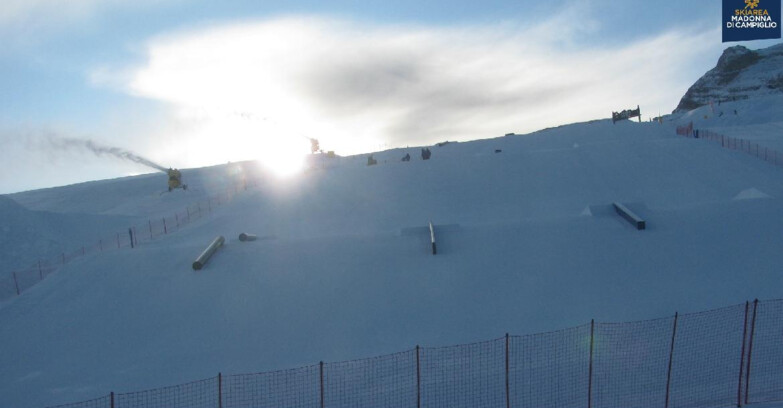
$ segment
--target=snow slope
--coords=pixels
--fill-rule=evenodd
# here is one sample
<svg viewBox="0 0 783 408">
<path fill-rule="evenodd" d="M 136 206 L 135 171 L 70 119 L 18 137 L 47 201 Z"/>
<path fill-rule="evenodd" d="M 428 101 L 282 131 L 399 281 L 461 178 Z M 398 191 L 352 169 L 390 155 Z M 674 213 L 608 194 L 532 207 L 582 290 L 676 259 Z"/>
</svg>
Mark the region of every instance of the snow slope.
<svg viewBox="0 0 783 408">
<path fill-rule="evenodd" d="M 709 130 L 725 136 L 742 139 L 783 153 L 783 108 L 783 95 L 769 95 L 767 96 L 757 96 L 752 99 L 716 103 L 698 108 L 681 115 L 673 115 L 669 117 L 670 121 L 679 125 L 686 125 L 693 122 L 694 128 Z"/>
<path fill-rule="evenodd" d="M 312 169 L 291 180 L 262 176 L 250 167 L 220 166 L 183 173 L 193 191 L 159 195 L 163 182 L 150 175 L 14 194 L 11 198 L 33 210 L 141 217 L 163 214 L 194 201 L 250 172 L 261 184 L 176 233 L 156 238 L 138 248 L 79 258 L 0 308 L 0 391 L 3 406 L 38 407 L 93 398 L 114 391 L 133 391 L 180 383 L 224 373 L 256 372 L 378 355 L 422 345 L 446 345 L 571 327 L 591 321 L 631 321 L 715 308 L 751 300 L 780 298 L 783 218 L 781 169 L 706 141 L 676 137 L 673 126 L 685 117 L 662 124 L 603 120 L 565 126 L 525 135 L 431 147 L 433 159 L 423 162 L 414 148 L 375 153 L 379 165 L 366 167 L 366 156 L 314 159 Z M 228 241 L 203 270 L 195 273 L 189 265 L 216 235 L 224 235 Z M 613 213 L 611 202 L 623 202 L 647 220 L 648 230 L 637 231 Z M 439 255 L 431 256 L 427 221 L 436 224 Z M 240 243 L 236 238 L 241 231 L 259 234 L 258 242 Z M 408 163 L 398 161 L 407 151 L 414 159 Z"/>
<path fill-rule="evenodd" d="M 182 170 L 183 183 L 189 185 L 188 191 L 177 190 L 172 194 L 163 194 L 167 189 L 167 175 L 159 172 L 151 174 L 107 180 L 94 181 L 62 187 L 56 187 L 13 194 L 7 196 L 29 209 L 62 213 L 83 213 L 109 215 L 137 216 L 143 218 L 165 214 L 181 209 L 187 205 L 223 191 L 229 186 L 241 181 L 242 177 L 259 177 L 259 171 L 257 166 L 239 163 L 220 166 Z"/>
<path fill-rule="evenodd" d="M 135 218 L 124 216 L 114 216 L 95 214 L 65 214 L 43 211 L 33 211 L 26 208 L 6 196 L 0 196 L 0 247 L 2 247 L 5 260 L 3 267 L 10 271 L 27 267 L 36 259 L 46 259 L 74 249 L 78 245 L 91 241 L 96 237 L 107 232 L 107 229 L 119 229 L 130 224 Z"/>
</svg>

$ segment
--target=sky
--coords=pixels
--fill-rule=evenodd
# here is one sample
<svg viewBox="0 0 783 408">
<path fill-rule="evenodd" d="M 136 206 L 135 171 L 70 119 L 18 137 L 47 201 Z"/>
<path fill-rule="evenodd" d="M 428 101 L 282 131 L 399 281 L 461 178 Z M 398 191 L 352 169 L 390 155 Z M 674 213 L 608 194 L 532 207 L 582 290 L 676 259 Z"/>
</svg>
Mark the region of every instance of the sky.
<svg viewBox="0 0 783 408">
<path fill-rule="evenodd" d="M 525 1 L 318 1 L 52 0 L 4 0 L 0 12 L 0 194 L 154 172 L 153 167 L 95 152 L 84 145 L 126 150 L 163 167 L 187 168 L 256 159 L 276 170 L 290 169 L 301 155 L 309 153 L 309 138 L 319 139 L 321 149 L 347 155 L 401 147 L 429 145 L 446 140 L 465 141 L 526 132 L 574 122 L 610 117 L 611 112 L 640 105 L 644 119 L 671 112 L 689 86 L 715 64 L 723 49 L 737 43 L 720 43 L 721 1 Z M 740 43 L 751 49 L 767 47 L 781 40 Z"/>
</svg>

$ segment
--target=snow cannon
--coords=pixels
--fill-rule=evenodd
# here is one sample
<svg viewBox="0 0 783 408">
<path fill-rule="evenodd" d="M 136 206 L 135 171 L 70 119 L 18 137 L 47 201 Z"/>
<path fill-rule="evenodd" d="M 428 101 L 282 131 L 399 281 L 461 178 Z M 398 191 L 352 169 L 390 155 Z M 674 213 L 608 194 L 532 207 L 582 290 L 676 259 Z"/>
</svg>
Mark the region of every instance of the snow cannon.
<svg viewBox="0 0 783 408">
<path fill-rule="evenodd" d="M 257 240 L 257 236 L 253 234 L 241 233 L 239 235 L 239 240 L 242 242 L 250 241 L 254 241 Z"/>
<path fill-rule="evenodd" d="M 223 236 L 217 236 L 210 244 L 199 256 L 193 263 L 192 266 L 193 270 L 198 270 L 202 269 L 207 262 L 214 253 L 218 249 L 223 245 L 225 240 Z"/>
<path fill-rule="evenodd" d="M 170 192 L 175 189 L 180 188 L 186 190 L 188 185 L 182 184 L 181 180 L 182 176 L 180 170 L 176 169 L 169 168 L 167 171 L 168 179 L 168 191 Z"/>
</svg>

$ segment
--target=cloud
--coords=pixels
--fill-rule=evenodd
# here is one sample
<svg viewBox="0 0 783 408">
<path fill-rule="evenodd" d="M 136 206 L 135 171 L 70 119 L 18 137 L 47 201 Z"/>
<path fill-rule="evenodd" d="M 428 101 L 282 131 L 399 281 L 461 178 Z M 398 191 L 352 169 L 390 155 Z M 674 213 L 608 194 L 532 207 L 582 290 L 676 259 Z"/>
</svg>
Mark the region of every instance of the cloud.
<svg viewBox="0 0 783 408">
<path fill-rule="evenodd" d="M 2 9 L 0 7 L 0 25 L 14 24 L 21 25 L 44 16 L 48 16 L 52 18 L 57 15 L 61 18 L 71 18 L 88 14 L 88 10 L 90 10 L 99 4 L 99 0 L 76 0 L 65 2 L 54 0 L 4 0 Z"/>
<path fill-rule="evenodd" d="M 507 22 L 501 24 L 439 27 L 377 24 L 309 16 L 296 16 L 202 28 L 152 38 L 147 45 L 147 60 L 140 66 L 95 70 L 94 83 L 111 84 L 131 94 L 172 104 L 183 115 L 202 119 L 206 127 L 218 128 L 221 119 L 241 117 L 272 121 L 293 133 L 321 138 L 323 146 L 347 153 L 370 151 L 381 145 L 396 146 L 429 144 L 441 140 L 468 140 L 536 130 L 544 127 L 610 116 L 611 111 L 640 105 L 647 117 L 670 111 L 695 78 L 682 74 L 692 72 L 695 63 L 716 52 L 715 46 L 705 47 L 717 35 L 714 31 L 674 30 L 623 45 L 590 42 L 603 27 L 585 11 L 584 2 L 576 4 L 531 26 Z"/>
<path fill-rule="evenodd" d="M 3 0 L 0 10 L 0 34 L 4 37 L 6 43 L 10 41 L 16 44 L 26 44 L 60 31 L 65 28 L 72 27 L 103 15 L 106 11 L 121 10 L 131 10 L 157 6 L 166 3 L 180 2 L 181 0 L 52 0 Z M 8 43 L 1 46 L 7 47 Z"/>
</svg>

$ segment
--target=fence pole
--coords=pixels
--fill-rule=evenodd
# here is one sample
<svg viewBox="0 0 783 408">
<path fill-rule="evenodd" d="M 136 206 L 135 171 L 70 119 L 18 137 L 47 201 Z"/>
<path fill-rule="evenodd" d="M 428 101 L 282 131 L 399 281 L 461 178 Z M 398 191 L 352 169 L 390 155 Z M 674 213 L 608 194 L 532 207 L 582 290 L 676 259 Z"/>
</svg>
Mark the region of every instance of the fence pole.
<svg viewBox="0 0 783 408">
<path fill-rule="evenodd" d="M 416 347 L 416 382 L 417 404 L 417 408 L 421 408 L 421 396 L 420 383 L 421 385 L 420 376 L 420 347 L 418 344 Z"/>
<path fill-rule="evenodd" d="M 591 320 L 590 335 L 590 345 L 589 362 L 589 366 L 588 395 L 588 408 L 592 408 L 592 393 L 593 361 L 594 339 L 594 319 Z"/>
<path fill-rule="evenodd" d="M 40 280 L 44 279 L 43 278 L 42 273 L 41 261 L 39 260 L 38 260 L 38 268 Z"/>
<path fill-rule="evenodd" d="M 506 404 L 506 408 L 510 408 L 510 393 L 509 370 L 509 345 L 510 341 L 508 332 L 505 336 L 505 378 Z"/>
<path fill-rule="evenodd" d="M 431 241 L 432 255 L 436 255 L 437 252 L 436 247 L 436 243 L 435 239 L 434 228 L 432 223 L 430 220 L 429 225 L 429 229 L 431 237 Z"/>
<path fill-rule="evenodd" d="M 133 232 L 132 228 L 129 228 L 128 231 L 129 232 L 130 244 L 131 248 L 132 248 L 136 247 L 134 245 Z"/>
<path fill-rule="evenodd" d="M 745 353 L 746 343 L 747 327 L 749 303 L 750 302 L 746 301 L 745 306 L 744 317 L 743 332 L 743 336 L 741 352 L 741 359 L 740 364 L 738 385 L 737 400 L 737 408 L 742 406 L 741 394 L 742 396 L 742 383 Z"/>
<path fill-rule="evenodd" d="M 670 395 L 671 373 L 672 373 L 673 357 L 675 346 L 676 333 L 678 320 L 678 312 L 676 312 L 674 318 L 672 336 L 670 346 L 670 352 L 668 365 L 667 378 L 665 400 L 665 408 L 669 408 Z"/>
<path fill-rule="evenodd" d="M 138 236 L 135 225 L 133 228 L 132 226 L 133 231 L 134 241 L 136 246 L 138 246 Z"/>
<path fill-rule="evenodd" d="M 754 300 L 753 312 L 752 316 L 750 338 L 749 343 L 747 365 L 746 370 L 745 393 L 745 403 L 747 406 L 749 399 L 749 382 L 751 371 L 751 363 L 753 343 L 755 330 L 756 319 L 757 311 L 758 299 Z"/>
<path fill-rule="evenodd" d="M 19 297 L 20 293 L 20 292 L 18 284 L 16 272 L 13 272 L 13 275 L 15 284 L 16 292 Z"/>
<path fill-rule="evenodd" d="M 218 374 L 218 408 L 222 408 L 222 399 L 223 401 L 222 392 L 222 374 L 220 371 Z"/>
<path fill-rule="evenodd" d="M 167 234 L 167 227 L 165 217 L 163 217 L 164 233 L 165 234 Z"/>
<path fill-rule="evenodd" d="M 119 250 L 120 246 L 119 233 L 118 232 L 116 236 L 117 240 L 117 247 Z"/>
<path fill-rule="evenodd" d="M 110 408 L 115 408 L 115 396 L 114 392 L 111 392 L 110 395 Z"/>
<path fill-rule="evenodd" d="M 179 229 L 179 224 L 178 215 L 179 214 L 175 213 L 175 217 L 176 225 L 177 229 Z"/>
<path fill-rule="evenodd" d="M 324 364 L 322 360 L 319 364 L 320 387 L 320 408 L 324 408 Z"/>
</svg>

